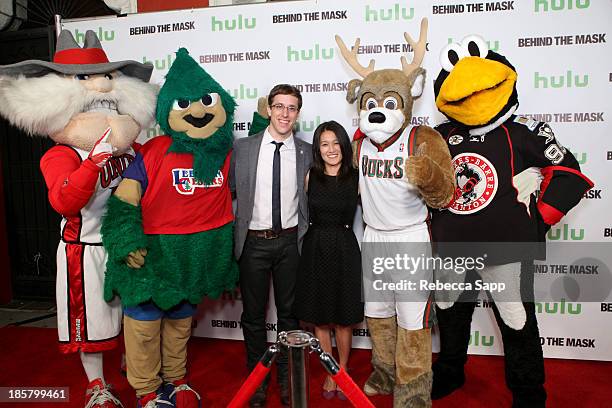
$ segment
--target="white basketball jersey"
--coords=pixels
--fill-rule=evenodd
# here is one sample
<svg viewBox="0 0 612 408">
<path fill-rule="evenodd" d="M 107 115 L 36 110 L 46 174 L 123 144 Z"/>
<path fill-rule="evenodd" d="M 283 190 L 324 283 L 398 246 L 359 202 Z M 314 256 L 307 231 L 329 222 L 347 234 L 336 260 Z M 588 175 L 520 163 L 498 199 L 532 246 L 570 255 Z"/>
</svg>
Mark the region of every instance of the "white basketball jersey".
<svg viewBox="0 0 612 408">
<path fill-rule="evenodd" d="M 393 136 L 383 144 L 379 145 L 365 137 L 358 148 L 359 160 L 359 181 L 364 220 L 367 225 L 378 230 L 388 231 L 405 229 L 425 222 L 428 216 L 428 209 L 417 188 L 408 181 L 405 174 L 405 164 L 406 160 L 413 150 L 415 127 L 409 126 L 401 134 Z"/>
<path fill-rule="evenodd" d="M 105 213 L 107 201 L 122 179 L 121 174 L 133 160 L 135 155 L 134 149 L 130 148 L 127 152 L 120 156 L 113 156 L 106 163 L 99 175 L 94 192 L 88 203 L 81 210 L 79 216 L 75 217 L 63 218 L 61 224 L 62 239 L 68 243 L 76 243 L 101 244 L 100 226 L 101 228 L 101 217 Z M 84 161 L 88 158 L 89 152 L 84 150 L 72 147 Z"/>
</svg>

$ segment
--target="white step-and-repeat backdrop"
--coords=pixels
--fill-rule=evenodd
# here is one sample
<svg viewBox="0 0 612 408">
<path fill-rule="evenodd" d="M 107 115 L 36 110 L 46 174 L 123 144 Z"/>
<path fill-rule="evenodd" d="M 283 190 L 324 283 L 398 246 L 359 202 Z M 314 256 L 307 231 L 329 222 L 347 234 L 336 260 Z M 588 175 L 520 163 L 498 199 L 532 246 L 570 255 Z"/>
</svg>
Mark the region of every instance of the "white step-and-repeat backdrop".
<svg viewBox="0 0 612 408">
<path fill-rule="evenodd" d="M 444 120 L 434 106 L 433 81 L 440 71 L 439 52 L 449 42 L 457 42 L 469 34 L 479 34 L 487 40 L 490 48 L 506 56 L 518 71 L 519 112 L 550 123 L 560 141 L 575 154 L 584 171 L 597 184 L 576 209 L 549 233 L 549 241 L 579 248 L 579 252 L 593 260 L 589 275 L 582 275 L 580 284 L 600 288 L 597 296 L 581 296 L 574 276 L 580 272 L 552 259 L 549 265 L 538 270 L 539 274 L 557 279 L 561 294 L 550 301 L 537 302 L 537 311 L 545 355 L 549 357 L 604 360 L 612 360 L 612 301 L 610 297 L 610 269 L 600 262 L 602 254 L 612 249 L 611 185 L 609 174 L 612 167 L 611 119 L 612 57 L 609 34 L 612 18 L 612 2 L 599 0 L 444 1 L 414 0 L 309 0 L 140 14 L 123 17 L 62 22 L 82 42 L 86 29 L 96 30 L 111 60 L 132 59 L 154 63 L 153 81 L 161 84 L 178 48 L 186 47 L 192 56 L 235 97 L 239 104 L 235 124 L 236 137 L 246 136 L 257 100 L 275 84 L 284 82 L 298 85 L 303 92 L 304 104 L 299 121 L 299 135 L 309 142 L 318 123 L 333 119 L 343 124 L 351 135 L 357 124 L 356 108 L 345 101 L 347 82 L 357 76 L 342 59 L 333 34 L 340 34 L 348 45 L 361 37 L 360 60 L 364 65 L 373 57 L 377 68 L 399 68 L 401 55 L 411 56 L 403 37 L 404 30 L 418 39 L 420 19 L 429 18 L 428 49 L 423 65 L 429 72 L 424 96 L 415 104 L 413 123 L 433 126 Z M 207 301 L 201 306 L 196 335 L 241 340 L 240 317 L 242 306 L 239 296 L 229 296 L 217 301 Z M 470 352 L 476 354 L 503 354 L 501 338 L 488 303 L 482 301 L 474 316 Z M 366 325 L 354 329 L 354 346 L 370 347 Z M 276 333 L 274 310 L 268 314 L 268 335 L 272 342 Z M 150 129 L 143 133 L 143 139 L 155 136 L 160 130 Z"/>
</svg>

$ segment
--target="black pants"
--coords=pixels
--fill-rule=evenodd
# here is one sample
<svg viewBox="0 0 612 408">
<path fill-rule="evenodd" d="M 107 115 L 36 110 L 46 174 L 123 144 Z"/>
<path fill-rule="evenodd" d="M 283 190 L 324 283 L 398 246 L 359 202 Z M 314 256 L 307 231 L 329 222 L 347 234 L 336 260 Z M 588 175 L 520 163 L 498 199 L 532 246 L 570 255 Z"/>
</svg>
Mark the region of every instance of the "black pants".
<svg viewBox="0 0 612 408">
<path fill-rule="evenodd" d="M 294 294 L 299 257 L 297 246 L 297 233 L 291 233 L 269 240 L 248 235 L 239 263 L 240 273 L 240 285 L 243 304 L 243 310 L 241 321 L 247 356 L 247 365 L 250 371 L 254 368 L 267 347 L 266 323 L 265 319 L 268 301 L 270 274 L 272 278 L 277 316 L 277 332 L 293 330 L 298 329 L 298 322 L 293 313 Z M 287 381 L 287 355 L 282 355 L 277 358 L 279 381 Z"/>
<path fill-rule="evenodd" d="M 521 294 L 526 314 L 526 324 L 521 330 L 515 330 L 507 326 L 503 321 L 495 304 L 493 310 L 496 321 L 501 333 L 504 349 L 506 383 L 513 395 L 513 407 L 544 407 L 546 398 L 544 386 L 545 377 L 543 356 L 533 300 L 533 263 L 523 261 L 521 271 Z M 467 361 L 467 352 L 470 336 L 470 328 L 475 307 L 475 302 L 478 292 L 474 291 L 465 291 L 453 306 L 445 310 L 436 307 L 436 312 L 440 334 L 441 349 L 437 360 L 434 364 L 434 380 L 445 381 L 451 378 L 463 375 L 464 366 Z M 469 272 L 467 281 L 473 281 L 476 276 Z"/>
</svg>

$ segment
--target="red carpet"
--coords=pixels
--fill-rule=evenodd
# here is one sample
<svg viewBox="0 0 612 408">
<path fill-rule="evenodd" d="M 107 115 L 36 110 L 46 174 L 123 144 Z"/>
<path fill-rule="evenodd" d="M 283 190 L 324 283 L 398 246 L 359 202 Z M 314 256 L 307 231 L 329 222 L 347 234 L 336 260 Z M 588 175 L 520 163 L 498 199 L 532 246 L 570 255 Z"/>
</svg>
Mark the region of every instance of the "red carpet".
<svg viewBox="0 0 612 408">
<path fill-rule="evenodd" d="M 0 327 L 0 350 L 4 351 L 0 362 L 0 386 L 66 386 L 70 388 L 70 402 L 61 404 L 14 404 L 10 405 L 31 408 L 47 406 L 67 408 L 84 406 L 84 389 L 87 384 L 77 355 L 61 355 L 56 347 L 56 330 L 24 327 Z M 189 347 L 191 383 L 203 395 L 203 407 L 225 407 L 240 386 L 247 373 L 244 367 L 245 355 L 243 343 L 238 341 L 193 338 Z M 612 363 L 548 359 L 546 363 L 546 387 L 549 394 L 548 407 L 598 407 L 611 406 L 612 394 L 610 383 L 612 379 Z M 434 407 L 510 407 L 511 397 L 504 384 L 503 361 L 501 357 L 471 356 L 467 366 L 467 380 L 463 389 L 441 401 L 434 402 Z M 125 407 L 135 407 L 135 399 L 127 381 L 119 371 L 121 351 L 114 351 L 107 356 L 105 369 L 107 381 L 113 383 Z M 327 401 L 320 396 L 320 387 L 324 378 L 324 370 L 314 358 L 310 361 L 311 373 L 311 407 L 349 407 L 350 403 L 337 400 Z M 355 350 L 350 359 L 350 374 L 361 387 L 370 372 L 370 350 Z M 280 407 L 277 395 L 277 386 L 273 380 L 268 399 L 270 408 Z M 392 407 L 391 397 L 376 397 L 371 400 L 378 407 Z"/>
</svg>

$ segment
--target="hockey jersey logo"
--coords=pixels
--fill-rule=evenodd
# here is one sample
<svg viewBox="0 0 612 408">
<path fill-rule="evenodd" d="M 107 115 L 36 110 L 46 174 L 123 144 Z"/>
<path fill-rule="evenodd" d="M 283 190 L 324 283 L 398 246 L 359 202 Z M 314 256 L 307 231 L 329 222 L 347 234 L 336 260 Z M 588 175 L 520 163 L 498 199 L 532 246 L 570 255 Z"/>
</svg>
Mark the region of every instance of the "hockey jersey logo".
<svg viewBox="0 0 612 408">
<path fill-rule="evenodd" d="M 173 184 L 179 194 L 186 195 L 193 195 L 196 188 L 209 188 L 222 187 L 224 181 L 224 177 L 220 169 L 211 184 L 206 184 L 201 181 L 194 178 L 193 169 L 178 168 L 172 170 Z"/>
<path fill-rule="evenodd" d="M 457 185 L 453 202 L 449 208 L 450 211 L 456 214 L 471 214 L 481 210 L 490 204 L 496 193 L 498 185 L 498 178 L 496 170 L 488 160 L 482 156 L 474 153 L 463 153 L 453 157 L 453 164 L 455 177 Z"/>
<path fill-rule="evenodd" d="M 456 145 L 460 144 L 463 140 L 463 137 L 460 135 L 453 135 L 449 137 L 448 142 L 451 145 Z"/>
</svg>

